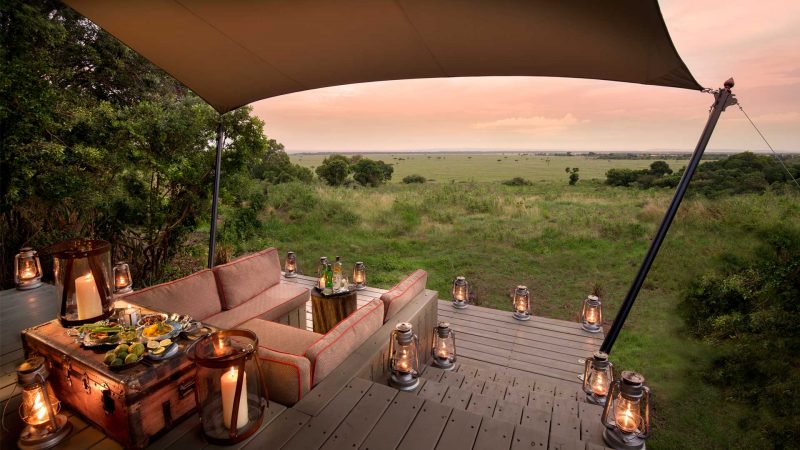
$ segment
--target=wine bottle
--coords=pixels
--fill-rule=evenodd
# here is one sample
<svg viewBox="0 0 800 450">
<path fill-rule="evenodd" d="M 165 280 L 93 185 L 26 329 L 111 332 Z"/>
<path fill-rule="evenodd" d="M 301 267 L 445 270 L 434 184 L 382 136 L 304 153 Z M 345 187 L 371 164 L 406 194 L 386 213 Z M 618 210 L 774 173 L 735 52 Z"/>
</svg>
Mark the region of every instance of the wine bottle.
<svg viewBox="0 0 800 450">
<path fill-rule="evenodd" d="M 333 280 L 332 265 L 330 264 L 326 264 L 326 274 L 325 272 L 326 280 L 326 289 L 333 289 Z"/>
<path fill-rule="evenodd" d="M 336 292 L 343 288 L 342 283 L 342 276 L 343 268 L 340 256 L 336 256 L 335 262 L 333 265 L 333 288 Z"/>
</svg>

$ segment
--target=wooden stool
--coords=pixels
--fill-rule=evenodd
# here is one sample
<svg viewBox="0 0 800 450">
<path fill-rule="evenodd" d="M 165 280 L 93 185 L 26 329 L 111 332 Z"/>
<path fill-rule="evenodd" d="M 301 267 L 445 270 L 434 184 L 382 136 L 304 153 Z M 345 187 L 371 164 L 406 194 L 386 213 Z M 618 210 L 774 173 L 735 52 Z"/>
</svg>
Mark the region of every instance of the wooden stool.
<svg viewBox="0 0 800 450">
<path fill-rule="evenodd" d="M 352 291 L 328 295 L 324 295 L 316 288 L 311 290 L 313 330 L 316 333 L 325 334 L 337 324 L 357 309 L 357 291 Z"/>
</svg>

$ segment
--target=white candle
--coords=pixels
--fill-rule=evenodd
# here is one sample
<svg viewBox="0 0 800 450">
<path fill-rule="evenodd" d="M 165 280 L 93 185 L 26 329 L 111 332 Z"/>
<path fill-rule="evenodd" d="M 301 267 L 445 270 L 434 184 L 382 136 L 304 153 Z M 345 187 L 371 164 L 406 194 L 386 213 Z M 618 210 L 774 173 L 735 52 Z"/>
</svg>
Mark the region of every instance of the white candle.
<svg viewBox="0 0 800 450">
<path fill-rule="evenodd" d="M 96 317 L 102 315 L 102 303 L 93 276 L 91 272 L 75 279 L 75 291 L 78 314 L 78 319 L 81 320 Z"/>
<path fill-rule="evenodd" d="M 231 416 L 234 401 L 236 385 L 238 377 L 238 370 L 233 367 L 229 371 L 222 375 L 221 380 L 221 389 L 223 412 L 223 420 L 225 428 L 230 428 L 231 424 Z M 239 404 L 237 420 L 237 430 L 246 426 L 248 422 L 247 395 L 247 383 L 246 372 L 243 376 L 242 389 L 239 398 Z"/>
</svg>

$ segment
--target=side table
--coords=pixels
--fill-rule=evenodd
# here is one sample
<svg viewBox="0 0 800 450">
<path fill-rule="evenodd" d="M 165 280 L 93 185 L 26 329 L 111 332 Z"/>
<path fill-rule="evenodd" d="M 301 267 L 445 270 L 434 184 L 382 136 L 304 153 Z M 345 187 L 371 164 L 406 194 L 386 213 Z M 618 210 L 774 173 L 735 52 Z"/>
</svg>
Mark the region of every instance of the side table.
<svg viewBox="0 0 800 450">
<path fill-rule="evenodd" d="M 316 333 L 325 334 L 337 324 L 357 309 L 357 290 L 327 295 L 322 294 L 317 288 L 311 289 L 313 331 Z"/>
</svg>

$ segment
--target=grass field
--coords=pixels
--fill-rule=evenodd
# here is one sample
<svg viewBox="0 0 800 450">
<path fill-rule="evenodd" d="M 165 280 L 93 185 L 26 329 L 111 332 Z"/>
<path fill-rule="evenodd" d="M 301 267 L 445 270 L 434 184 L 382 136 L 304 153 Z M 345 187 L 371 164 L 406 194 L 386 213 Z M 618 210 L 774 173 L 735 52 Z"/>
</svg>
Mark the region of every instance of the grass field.
<svg viewBox="0 0 800 450">
<path fill-rule="evenodd" d="M 611 187 L 586 178 L 599 178 L 608 167 L 646 167 L 651 161 L 608 161 L 574 157 L 551 157 L 550 167 L 538 157 L 514 162 L 492 155 L 415 156 L 400 162 L 394 180 L 413 172 L 441 181 L 419 185 L 390 184 L 377 188 L 341 188 L 293 183 L 269 187 L 269 199 L 258 215 L 262 225 L 249 236 L 224 243 L 235 255 L 271 246 L 296 251 L 301 269 L 312 274 L 318 257 L 341 255 L 347 266 L 360 259 L 367 264 L 369 284 L 387 288 L 418 267 L 429 271 L 428 286 L 447 298 L 452 279 L 459 274 L 468 277 L 481 305 L 509 310 L 508 291 L 517 284 L 525 284 L 533 290 L 534 314 L 575 321 L 582 301 L 596 283 L 602 286 L 606 319 L 612 320 L 631 282 L 671 196 L 672 190 Z M 690 337 L 676 309 L 690 281 L 710 271 L 720 271 L 752 258 L 761 243 L 759 233 L 772 223 L 796 221 L 800 214 L 800 202 L 795 194 L 770 193 L 710 199 L 690 197 L 684 203 L 611 356 L 618 369 L 643 372 L 654 392 L 654 434 L 647 444 L 649 449 L 740 449 L 770 448 L 760 433 L 746 429 L 745 406 L 726 400 L 718 389 L 703 381 L 702 374 L 715 351 L 714 345 Z M 521 175 L 535 181 L 532 186 L 508 187 L 495 181 Z M 583 179 L 575 186 L 568 186 L 564 166 L 580 166 Z M 194 256 L 202 267 L 205 247 L 199 243 Z M 309 157 L 296 161 L 312 165 Z M 451 183 L 447 179 L 475 181 Z M 232 213 L 223 207 L 223 218 Z"/>
<path fill-rule="evenodd" d="M 595 159 L 581 156 L 543 156 L 509 152 L 505 153 L 476 153 L 464 154 L 442 153 L 420 154 L 391 154 L 381 153 L 360 155 L 373 159 L 381 160 L 394 166 L 392 182 L 398 183 L 407 175 L 418 174 L 436 182 L 465 181 L 489 182 L 507 180 L 518 176 L 534 181 L 556 181 L 567 180 L 565 167 L 579 167 L 582 180 L 604 179 L 606 171 L 611 168 L 623 168 L 640 169 L 648 167 L 653 161 L 632 159 L 622 160 Z M 290 155 L 292 162 L 311 168 L 317 167 L 327 155 L 313 154 Z M 675 171 L 685 165 L 686 161 L 666 160 Z"/>
</svg>

